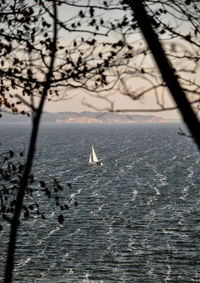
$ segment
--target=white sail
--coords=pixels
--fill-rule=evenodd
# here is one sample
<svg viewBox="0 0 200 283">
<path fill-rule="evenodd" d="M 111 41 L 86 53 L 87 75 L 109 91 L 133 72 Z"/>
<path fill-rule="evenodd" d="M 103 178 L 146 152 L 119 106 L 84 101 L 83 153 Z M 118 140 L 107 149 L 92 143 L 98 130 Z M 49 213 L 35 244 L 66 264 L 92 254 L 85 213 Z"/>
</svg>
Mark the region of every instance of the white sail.
<svg viewBox="0 0 200 283">
<path fill-rule="evenodd" d="M 97 157 L 97 156 L 94 150 L 94 148 L 92 145 L 92 152 L 90 153 L 89 160 L 89 164 L 94 165 L 101 165 L 104 164 L 100 161 L 99 160 Z"/>
<path fill-rule="evenodd" d="M 95 162 L 99 162 L 99 161 L 92 145 L 92 161 Z"/>
</svg>

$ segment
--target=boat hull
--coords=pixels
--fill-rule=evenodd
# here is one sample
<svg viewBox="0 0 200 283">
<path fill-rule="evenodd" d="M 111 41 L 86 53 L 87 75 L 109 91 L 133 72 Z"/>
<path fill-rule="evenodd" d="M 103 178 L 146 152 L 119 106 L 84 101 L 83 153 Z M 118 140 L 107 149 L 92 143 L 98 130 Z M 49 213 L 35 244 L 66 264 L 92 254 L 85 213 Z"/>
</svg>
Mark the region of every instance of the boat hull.
<svg viewBox="0 0 200 283">
<path fill-rule="evenodd" d="M 89 162 L 89 165 L 103 165 L 103 163 L 99 161 L 97 162 Z"/>
</svg>

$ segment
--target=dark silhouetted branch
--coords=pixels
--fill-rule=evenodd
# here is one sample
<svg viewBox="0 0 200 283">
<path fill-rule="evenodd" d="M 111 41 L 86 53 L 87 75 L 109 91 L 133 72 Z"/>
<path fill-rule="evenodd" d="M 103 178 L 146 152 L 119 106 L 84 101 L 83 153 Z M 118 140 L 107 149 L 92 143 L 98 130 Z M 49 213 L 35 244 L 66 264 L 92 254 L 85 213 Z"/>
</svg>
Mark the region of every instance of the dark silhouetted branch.
<svg viewBox="0 0 200 283">
<path fill-rule="evenodd" d="M 139 0 L 137 1 L 127 1 L 134 13 L 135 19 L 137 20 L 138 24 L 151 51 L 161 73 L 164 81 L 165 81 L 167 86 L 170 91 L 172 96 L 176 103 L 188 128 L 200 150 L 200 124 L 186 96 L 179 83 L 174 70 L 170 64 L 166 56 L 163 48 L 156 33 L 153 29 L 150 21 L 143 4 L 143 1 Z"/>
<path fill-rule="evenodd" d="M 5 274 L 4 283 L 8 283 L 12 282 L 13 271 L 14 267 L 14 258 L 16 246 L 17 233 L 18 229 L 20 216 L 23 203 L 23 201 L 28 180 L 31 169 L 35 151 L 39 125 L 46 96 L 48 91 L 50 87 L 52 73 L 55 60 L 56 47 L 57 37 L 57 24 L 56 26 L 57 12 L 56 1 L 53 1 L 54 19 L 54 33 L 52 43 L 51 55 L 51 59 L 48 71 L 46 75 L 45 86 L 44 84 L 43 92 L 41 97 L 40 104 L 33 119 L 32 133 L 31 136 L 27 158 L 20 186 L 18 192 L 15 211 L 11 224 L 10 236 L 7 254 L 7 258 Z"/>
</svg>

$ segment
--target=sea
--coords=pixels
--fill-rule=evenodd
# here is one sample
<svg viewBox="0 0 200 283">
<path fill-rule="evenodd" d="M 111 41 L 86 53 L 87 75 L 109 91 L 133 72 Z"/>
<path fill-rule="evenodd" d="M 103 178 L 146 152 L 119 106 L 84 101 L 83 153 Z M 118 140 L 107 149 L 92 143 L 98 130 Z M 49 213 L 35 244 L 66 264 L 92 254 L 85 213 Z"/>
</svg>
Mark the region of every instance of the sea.
<svg viewBox="0 0 200 283">
<path fill-rule="evenodd" d="M 86 282 L 110 283 L 115 282 L 150 283 L 161 283 L 168 282 L 179 283 L 200 282 L 200 153 L 191 137 L 179 135 L 180 128 L 186 132 L 182 123 L 166 123 L 164 124 L 43 124 L 40 128 L 35 157 L 32 172 L 35 182 L 32 183 L 33 195 L 25 198 L 25 203 L 39 203 L 41 214 L 36 214 L 36 206 L 26 219 L 22 212 L 21 222 L 18 234 L 13 282 L 45 283 Z M 0 124 L 0 150 L 1 158 L 11 149 L 16 152 L 27 152 L 30 132 L 30 126 L 26 125 Z M 9 224 L 0 218 L 3 229 L 0 233 L 0 281 L 3 281 L 6 252 L 9 235 Z M 63 190 L 59 192 L 52 191 L 58 198 L 46 196 L 44 188 L 39 184 L 42 180 L 49 189 L 55 187 L 55 179 L 62 186 Z M 88 162 L 92 144 L 97 155 L 103 162 L 103 166 L 89 166 Z M 63 221 L 57 221 L 61 214 Z"/>
</svg>

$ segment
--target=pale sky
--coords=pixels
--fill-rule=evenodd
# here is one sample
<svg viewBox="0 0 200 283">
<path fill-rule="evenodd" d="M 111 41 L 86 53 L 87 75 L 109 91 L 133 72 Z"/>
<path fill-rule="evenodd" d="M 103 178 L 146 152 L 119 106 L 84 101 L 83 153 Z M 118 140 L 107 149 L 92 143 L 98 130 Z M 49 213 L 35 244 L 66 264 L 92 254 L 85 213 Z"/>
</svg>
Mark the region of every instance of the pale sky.
<svg viewBox="0 0 200 283">
<path fill-rule="evenodd" d="M 78 89 L 70 91 L 70 95 L 71 99 L 67 100 L 64 100 L 56 102 L 46 102 L 45 107 L 45 111 L 54 112 L 61 112 L 72 111 L 76 112 L 87 111 L 95 111 L 95 109 L 92 109 L 83 104 L 83 99 L 87 103 L 92 105 L 100 110 L 104 110 L 110 106 L 107 102 L 100 99 L 96 99 L 92 98 L 88 95 L 84 94 L 84 91 Z M 146 96 L 146 98 L 139 101 L 133 101 L 126 97 L 117 95 L 112 95 L 112 101 L 114 101 L 114 109 L 131 109 L 129 108 L 137 109 L 156 108 L 156 104 L 155 97 L 151 95 Z M 142 112 L 141 115 L 147 115 L 152 114 L 156 116 L 160 116 L 164 118 L 169 118 L 176 119 L 180 117 L 179 112 L 177 111 L 168 111 L 164 112 L 155 112 L 151 113 L 147 112 Z M 77 13 L 74 8 L 70 8 L 67 10 L 62 8 L 59 12 L 59 16 L 63 19 L 67 17 L 70 17 Z M 165 102 L 166 106 L 172 106 L 173 102 L 170 95 L 165 94 Z M 62 32 L 62 40 L 65 40 L 65 36 Z M 68 40 L 72 37 L 69 33 L 67 40 Z M 71 97 L 71 92 L 73 94 Z M 78 34 L 75 35 L 78 36 Z"/>
<path fill-rule="evenodd" d="M 109 107 L 109 104 L 104 101 L 97 99 L 92 98 L 88 95 L 84 95 L 83 91 L 79 90 L 79 91 L 75 90 L 72 98 L 68 100 L 64 100 L 56 102 L 45 102 L 45 111 L 54 113 L 59 112 L 72 112 L 93 111 L 97 111 L 85 105 L 84 106 L 84 102 L 92 105 L 102 111 Z M 145 99 L 145 101 L 132 101 L 128 98 L 115 95 L 117 96 L 113 99 L 115 103 L 115 109 L 123 108 L 124 109 L 130 109 L 131 107 L 134 109 L 145 109 L 151 107 L 156 107 L 156 103 L 152 101 L 152 97 L 149 99 Z M 154 112 L 137 112 L 137 114 L 146 115 L 152 114 L 156 116 L 162 117 L 168 119 L 180 119 L 179 111 L 175 110 L 174 111 Z M 168 100 L 169 106 L 173 105 L 171 98 L 169 96 Z"/>
</svg>

